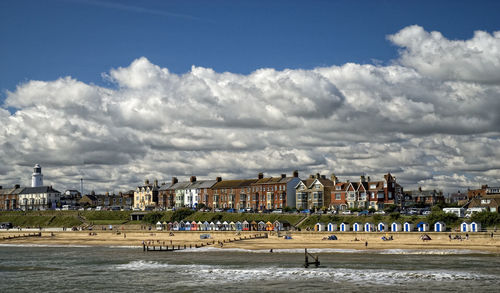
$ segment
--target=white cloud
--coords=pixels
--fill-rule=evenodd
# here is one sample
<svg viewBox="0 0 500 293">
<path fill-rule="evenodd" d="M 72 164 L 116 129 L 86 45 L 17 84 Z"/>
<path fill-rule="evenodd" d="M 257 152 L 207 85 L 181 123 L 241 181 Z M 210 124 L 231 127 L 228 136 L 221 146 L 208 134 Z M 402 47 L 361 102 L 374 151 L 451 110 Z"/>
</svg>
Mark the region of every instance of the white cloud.
<svg viewBox="0 0 500 293">
<path fill-rule="evenodd" d="M 84 83 L 69 77 L 51 81 L 28 81 L 8 94 L 5 105 L 18 109 L 14 115 L 0 108 L 0 181 L 5 185 L 18 183 L 27 184 L 32 165 L 39 162 L 44 167 L 45 179 L 62 189 L 78 187 L 80 176 L 95 179 L 91 186 L 100 190 L 131 189 L 148 177 L 168 181 L 171 176 L 195 176 L 212 179 L 220 175 L 226 178 L 254 177 L 261 171 L 276 175 L 299 169 L 303 178 L 315 172 L 334 173 L 344 179 L 356 179 L 363 172 L 376 179 L 391 170 L 407 188 L 422 186 L 453 190 L 483 183 L 499 184 L 500 158 L 495 146 L 499 145 L 500 97 L 498 56 L 500 51 L 497 33 L 476 32 L 472 40 L 452 41 L 435 32 L 429 33 L 417 26 L 411 26 L 388 38 L 402 49 L 400 58 L 390 66 L 349 64 L 305 70 L 288 70 L 260 69 L 248 75 L 215 72 L 211 69 L 193 66 L 190 72 L 180 75 L 171 73 L 143 57 L 133 61 L 129 66 L 113 69 L 104 77 L 115 84 L 108 88 Z"/>
</svg>

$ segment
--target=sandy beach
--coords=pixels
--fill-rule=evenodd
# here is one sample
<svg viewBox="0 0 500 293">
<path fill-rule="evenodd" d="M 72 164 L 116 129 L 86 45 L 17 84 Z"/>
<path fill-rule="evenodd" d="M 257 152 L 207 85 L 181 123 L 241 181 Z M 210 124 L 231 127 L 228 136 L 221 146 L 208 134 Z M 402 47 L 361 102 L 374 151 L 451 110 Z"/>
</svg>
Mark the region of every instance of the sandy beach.
<svg viewBox="0 0 500 293">
<path fill-rule="evenodd" d="M 249 232 L 223 231 L 172 231 L 173 235 L 168 231 L 144 231 L 122 229 L 117 231 L 104 230 L 84 231 L 74 231 L 42 232 L 42 237 L 30 237 L 11 239 L 2 239 L 5 237 L 17 235 L 28 234 L 28 231 L 0 231 L 0 244 L 28 244 L 53 245 L 120 246 L 142 246 L 143 241 L 158 245 L 193 246 L 216 241 L 211 246 L 224 249 L 231 248 L 254 250 L 269 250 L 314 248 L 319 249 L 338 249 L 373 250 L 396 249 L 411 250 L 420 249 L 427 250 L 431 249 L 454 250 L 475 250 L 496 253 L 500 253 L 500 235 L 496 234 L 492 239 L 491 233 L 470 233 L 467 241 L 465 233 L 451 233 L 452 237 L 459 234 L 464 240 L 449 239 L 449 233 L 427 233 L 433 240 L 426 241 L 420 240 L 421 232 L 400 233 L 382 232 L 361 233 L 351 232 L 288 232 L 292 239 L 284 239 L 285 232 L 282 232 L 280 237 L 274 232 L 263 232 L 255 231 Z M 264 239 L 250 239 L 232 242 L 227 241 L 252 236 L 260 233 L 267 233 L 269 237 Z M 339 240 L 325 240 L 328 236 L 333 234 L 337 236 Z M 200 239 L 200 234 L 210 234 L 211 239 Z M 392 236 L 394 240 L 388 241 L 381 240 L 383 236 L 388 237 Z M 221 247 L 219 243 L 225 241 Z"/>
</svg>

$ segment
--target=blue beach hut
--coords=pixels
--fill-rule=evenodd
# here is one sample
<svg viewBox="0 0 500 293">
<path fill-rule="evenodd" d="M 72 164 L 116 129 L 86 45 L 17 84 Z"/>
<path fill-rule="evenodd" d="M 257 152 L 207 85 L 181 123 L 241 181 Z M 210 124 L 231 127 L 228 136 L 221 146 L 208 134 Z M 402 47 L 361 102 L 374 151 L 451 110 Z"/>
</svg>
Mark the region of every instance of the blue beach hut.
<svg viewBox="0 0 500 293">
<path fill-rule="evenodd" d="M 414 228 L 414 225 L 413 224 L 409 222 L 405 222 L 403 226 L 403 231 L 406 232 L 412 232 Z"/>
<path fill-rule="evenodd" d="M 342 232 L 346 232 L 350 231 L 350 225 L 347 223 L 341 223 L 340 226 L 340 231 Z"/>
<path fill-rule="evenodd" d="M 333 231 L 337 231 L 337 224 L 332 223 L 328 223 L 327 227 L 327 231 L 331 232 Z"/>
<path fill-rule="evenodd" d="M 402 225 L 400 223 L 394 222 L 391 225 L 391 231 L 394 232 L 401 232 L 402 228 Z"/>
<path fill-rule="evenodd" d="M 237 221 L 236 224 L 236 230 L 238 231 L 242 231 L 243 227 L 241 222 L 239 221 Z"/>
<path fill-rule="evenodd" d="M 434 224 L 434 231 L 437 232 L 444 232 L 446 231 L 446 227 L 445 223 L 439 221 Z"/>
<path fill-rule="evenodd" d="M 356 222 L 356 223 L 353 224 L 353 231 L 356 232 L 361 232 L 362 228 L 361 224 Z"/>
<path fill-rule="evenodd" d="M 381 223 L 378 223 L 377 228 L 378 231 L 380 232 L 384 232 L 388 230 L 388 224 L 383 222 L 379 222 Z"/>
<path fill-rule="evenodd" d="M 429 224 L 425 222 L 419 222 L 417 225 L 417 230 L 420 232 L 428 232 L 430 229 Z"/>
<path fill-rule="evenodd" d="M 368 222 L 364 224 L 364 231 L 366 232 L 370 232 L 374 231 L 374 225 L 371 223 Z"/>
<path fill-rule="evenodd" d="M 464 223 L 461 223 L 460 227 L 460 231 L 463 232 L 470 232 L 470 227 L 468 223 L 466 222 L 462 222 Z"/>
<path fill-rule="evenodd" d="M 471 223 L 470 224 L 470 232 L 479 232 L 481 231 L 481 227 L 480 223 L 473 222 Z"/>
</svg>

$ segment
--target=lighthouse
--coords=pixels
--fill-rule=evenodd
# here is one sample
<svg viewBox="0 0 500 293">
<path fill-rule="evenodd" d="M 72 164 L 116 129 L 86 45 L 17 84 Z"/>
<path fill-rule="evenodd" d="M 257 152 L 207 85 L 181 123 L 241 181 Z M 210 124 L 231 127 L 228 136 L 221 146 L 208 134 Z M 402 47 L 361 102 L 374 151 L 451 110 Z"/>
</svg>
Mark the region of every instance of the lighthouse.
<svg viewBox="0 0 500 293">
<path fill-rule="evenodd" d="M 32 187 L 39 187 L 43 186 L 43 176 L 41 172 L 41 166 L 38 164 L 37 163 L 34 167 L 34 171 L 32 175 Z"/>
</svg>

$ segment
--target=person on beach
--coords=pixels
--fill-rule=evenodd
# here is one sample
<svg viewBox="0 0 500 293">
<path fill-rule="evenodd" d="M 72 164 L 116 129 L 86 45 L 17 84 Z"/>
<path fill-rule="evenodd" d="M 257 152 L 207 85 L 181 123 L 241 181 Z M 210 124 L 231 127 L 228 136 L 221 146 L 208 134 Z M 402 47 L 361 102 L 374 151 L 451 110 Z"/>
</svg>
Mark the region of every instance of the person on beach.
<svg viewBox="0 0 500 293">
<path fill-rule="evenodd" d="M 365 241 L 365 249 L 368 245 L 368 241 Z"/>
<path fill-rule="evenodd" d="M 273 249 L 271 248 L 269 252 L 272 253 L 273 253 Z"/>
</svg>

